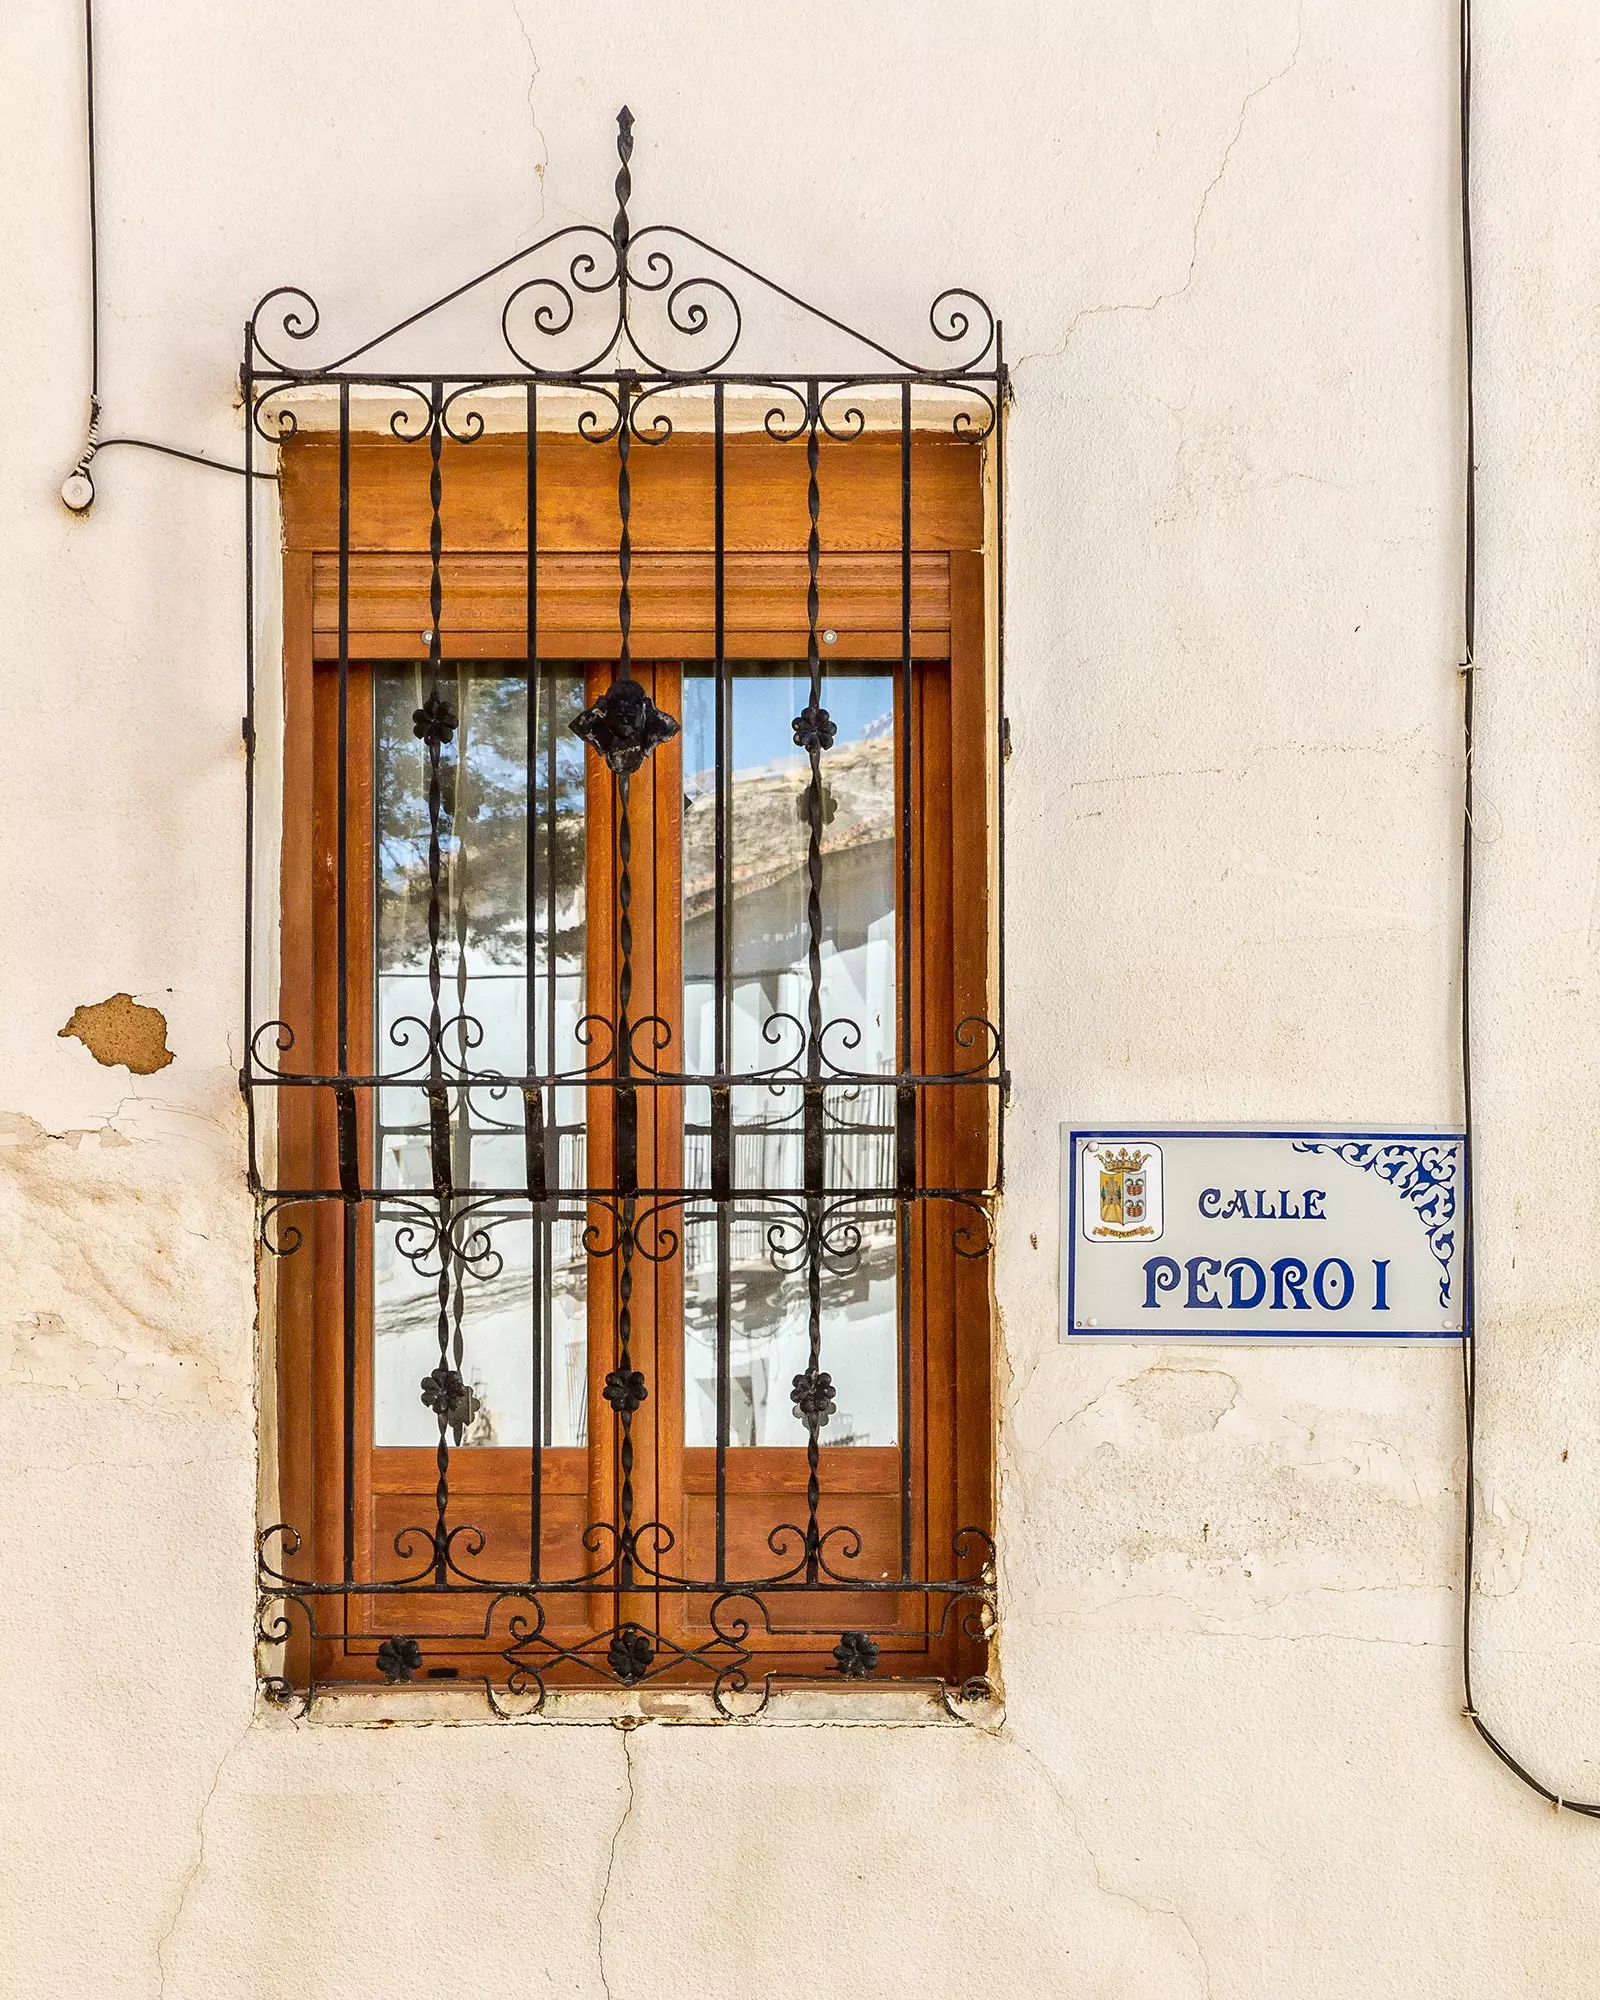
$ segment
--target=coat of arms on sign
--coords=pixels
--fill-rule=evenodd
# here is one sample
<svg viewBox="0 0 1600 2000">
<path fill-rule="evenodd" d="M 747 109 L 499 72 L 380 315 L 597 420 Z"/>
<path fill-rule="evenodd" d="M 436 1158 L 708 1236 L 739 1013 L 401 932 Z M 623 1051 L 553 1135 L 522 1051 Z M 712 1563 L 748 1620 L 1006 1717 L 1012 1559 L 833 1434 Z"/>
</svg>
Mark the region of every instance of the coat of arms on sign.
<svg viewBox="0 0 1600 2000">
<path fill-rule="evenodd" d="M 1088 1141 L 1083 1148 L 1082 1206 L 1085 1234 L 1094 1240 L 1151 1239 L 1162 1234 L 1162 1165 L 1160 1148 L 1152 1145 L 1099 1145 Z"/>
</svg>

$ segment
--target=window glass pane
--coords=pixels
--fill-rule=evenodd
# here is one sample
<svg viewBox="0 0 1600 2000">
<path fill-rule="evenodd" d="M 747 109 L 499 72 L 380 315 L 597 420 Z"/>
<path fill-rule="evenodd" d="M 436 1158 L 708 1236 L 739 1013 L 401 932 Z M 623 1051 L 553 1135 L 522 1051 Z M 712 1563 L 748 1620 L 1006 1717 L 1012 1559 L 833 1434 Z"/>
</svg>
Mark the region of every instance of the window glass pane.
<svg viewBox="0 0 1600 2000">
<path fill-rule="evenodd" d="M 716 1444 L 719 1227 L 727 1229 L 730 1443 L 803 1446 L 808 1433 L 790 1405 L 792 1381 L 808 1365 L 808 1285 L 804 1255 L 802 1090 L 810 993 L 807 865 L 809 760 L 794 744 L 792 722 L 811 697 L 803 663 L 732 669 L 730 673 L 732 760 L 725 863 L 728 987 L 722 1006 L 726 1071 L 778 1073 L 732 1091 L 734 1187 L 748 1194 L 721 1225 L 710 1208 L 691 1209 L 685 1235 L 686 1443 Z M 838 733 L 821 758 L 823 834 L 821 982 L 824 1069 L 867 1080 L 896 1068 L 896 883 L 894 681 L 888 673 L 844 669 L 823 675 L 823 700 Z M 822 1280 L 821 1367 L 833 1376 L 837 1412 L 820 1434 L 822 1444 L 894 1444 L 897 1435 L 896 1246 L 894 1205 L 869 1199 L 860 1204 L 831 1202 Z M 717 1071 L 715 679 L 707 669 L 684 670 L 684 1067 L 701 1076 Z M 855 1079 L 826 1090 L 826 1179 L 831 1189 L 893 1188 L 893 1087 Z M 686 1185 L 709 1186 L 709 1089 L 686 1093 Z"/>
<path fill-rule="evenodd" d="M 445 692 L 458 718 L 453 740 L 440 751 L 440 1005 L 446 1066 L 510 1076 L 580 1070 L 586 1054 L 575 1033 L 584 1009 L 584 749 L 568 728 L 584 701 L 580 673 L 541 666 L 536 691 L 531 774 L 526 671 L 465 664 L 444 669 Z M 430 682 L 427 667 L 386 668 L 374 674 L 376 1042 L 379 1075 L 377 1149 L 380 1201 L 374 1240 L 374 1439 L 377 1446 L 435 1444 L 438 1419 L 422 1404 L 421 1381 L 439 1362 L 439 1265 L 431 1202 L 407 1204 L 404 1190 L 431 1191 L 426 1082 L 430 1010 L 428 753 L 412 725 Z M 514 1190 L 527 1185 L 521 1091 L 485 1084 L 451 1093 L 456 1225 L 447 1314 L 451 1356 L 477 1400 L 463 1444 L 529 1446 L 537 1423 L 543 1444 L 582 1445 L 587 1438 L 584 1214 L 577 1202 L 537 1217 L 527 1201 L 502 1193 L 475 1199 L 468 1190 Z M 559 1126 L 560 1185 L 581 1188 L 586 1180 L 583 1089 L 564 1085 L 545 1104 L 546 1123 Z"/>
</svg>

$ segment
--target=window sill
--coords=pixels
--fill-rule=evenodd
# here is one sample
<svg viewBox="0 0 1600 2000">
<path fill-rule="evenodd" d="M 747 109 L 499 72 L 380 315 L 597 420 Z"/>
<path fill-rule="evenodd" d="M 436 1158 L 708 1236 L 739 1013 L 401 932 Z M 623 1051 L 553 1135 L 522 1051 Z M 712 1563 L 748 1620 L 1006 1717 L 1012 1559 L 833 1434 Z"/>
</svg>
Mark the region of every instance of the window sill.
<svg viewBox="0 0 1600 2000">
<path fill-rule="evenodd" d="M 309 1706 L 260 1704 L 259 1713 L 272 1723 L 306 1722 L 333 1727 L 378 1727 L 523 1723 L 631 1728 L 650 1723 L 727 1726 L 731 1721 L 782 1727 L 999 1727 L 1004 1709 L 997 1699 L 948 1704 L 937 1686 L 775 1689 L 758 1714 L 731 1716 L 719 1713 L 708 1692 L 697 1690 L 551 1690 L 541 1707 L 498 1693 L 492 1706 L 483 1687 L 460 1683 L 447 1686 L 320 1689 Z"/>
</svg>

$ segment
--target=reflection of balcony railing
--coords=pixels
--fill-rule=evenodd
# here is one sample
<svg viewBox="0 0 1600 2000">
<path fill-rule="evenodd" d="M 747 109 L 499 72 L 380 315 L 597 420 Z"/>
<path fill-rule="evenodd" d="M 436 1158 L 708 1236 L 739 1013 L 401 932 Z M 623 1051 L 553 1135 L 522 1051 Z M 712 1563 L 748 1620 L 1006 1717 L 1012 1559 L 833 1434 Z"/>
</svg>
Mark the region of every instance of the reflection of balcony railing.
<svg viewBox="0 0 1600 2000">
<path fill-rule="evenodd" d="M 869 1086 L 828 1091 L 826 1144 L 826 1182 L 833 1195 L 851 1190 L 885 1196 L 882 1206 L 868 1203 L 855 1216 L 864 1247 L 891 1240 L 894 1228 L 895 1126 L 883 1118 L 892 1103 L 887 1089 Z M 734 1130 L 733 1187 L 751 1196 L 748 1208 L 735 1203 L 730 1216 L 730 1256 L 735 1267 L 773 1266 L 773 1248 L 768 1234 L 777 1216 L 759 1205 L 763 1190 L 799 1188 L 804 1178 L 803 1136 L 798 1109 L 781 1113 L 781 1122 Z M 426 1130 L 389 1127 L 379 1135 L 385 1185 L 395 1196 L 431 1191 L 431 1166 Z M 549 1217 L 548 1281 L 559 1282 L 560 1273 L 583 1262 L 585 1217 L 569 1210 Z M 690 1201 L 683 1231 L 685 1271 L 691 1274 L 715 1262 L 715 1227 Z M 559 1135 L 560 1187 L 579 1190 L 587 1184 L 587 1131 L 581 1126 L 564 1128 Z M 689 1124 L 684 1135 L 683 1186 L 709 1190 L 711 1133 L 708 1126 Z M 513 1203 L 496 1203 L 493 1227 L 528 1221 L 527 1213 Z M 379 1238 L 380 1283 L 393 1263 L 393 1245 Z M 379 1221 L 400 1220 L 401 1209 L 380 1203 Z M 504 1133 L 483 1132 L 474 1137 L 506 1137 Z"/>
<path fill-rule="evenodd" d="M 895 1126 L 886 1117 L 893 1103 L 886 1091 L 871 1088 L 849 1097 L 839 1091 L 828 1092 L 825 1137 L 825 1178 L 829 1190 L 891 1191 L 895 1184 Z M 803 1132 L 798 1107 L 777 1122 L 753 1129 L 734 1126 L 732 1180 L 734 1189 L 755 1192 L 768 1188 L 795 1188 L 804 1182 Z M 710 1126 L 689 1124 L 685 1130 L 684 1185 L 703 1189 L 710 1186 Z"/>
</svg>

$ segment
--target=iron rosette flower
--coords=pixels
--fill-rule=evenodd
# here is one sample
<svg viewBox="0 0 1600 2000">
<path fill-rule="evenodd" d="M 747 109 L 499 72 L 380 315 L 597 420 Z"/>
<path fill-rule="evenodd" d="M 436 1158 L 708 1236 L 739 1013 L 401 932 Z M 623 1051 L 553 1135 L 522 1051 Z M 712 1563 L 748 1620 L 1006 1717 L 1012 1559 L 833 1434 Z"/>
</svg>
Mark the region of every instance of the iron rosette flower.
<svg viewBox="0 0 1600 2000">
<path fill-rule="evenodd" d="M 791 1401 L 795 1413 L 812 1433 L 825 1427 L 837 1409 L 835 1390 L 831 1375 L 827 1371 L 808 1369 L 793 1378 Z"/>
<path fill-rule="evenodd" d="M 655 1649 L 649 1634 L 635 1624 L 625 1624 L 617 1629 L 611 1637 L 607 1648 L 606 1661 L 611 1670 L 624 1685 L 635 1685 L 647 1675 L 655 1657 Z"/>
<path fill-rule="evenodd" d="M 609 1371 L 605 1378 L 602 1392 L 604 1399 L 618 1416 L 634 1414 L 648 1398 L 648 1390 L 643 1372 L 635 1367 L 626 1370 L 616 1369 Z"/>
<path fill-rule="evenodd" d="M 879 1661 L 879 1646 L 868 1634 L 855 1630 L 843 1632 L 839 1644 L 832 1649 L 837 1671 L 846 1678 L 863 1679 L 874 1673 Z"/>
<path fill-rule="evenodd" d="M 442 1362 L 421 1381 L 421 1401 L 439 1420 L 443 1428 L 454 1433 L 454 1441 L 459 1447 L 464 1431 L 474 1420 L 478 1409 L 478 1397 L 458 1371 Z"/>
<path fill-rule="evenodd" d="M 630 676 L 615 680 L 605 693 L 570 724 L 571 730 L 597 752 L 619 778 L 636 772 L 655 748 L 678 734 L 680 723 L 653 702 L 641 684 Z"/>
<path fill-rule="evenodd" d="M 421 1666 L 422 1654 L 419 1642 L 413 1637 L 387 1637 L 379 1646 L 376 1657 L 378 1668 L 387 1682 L 397 1684 L 411 1681 Z"/>
</svg>

